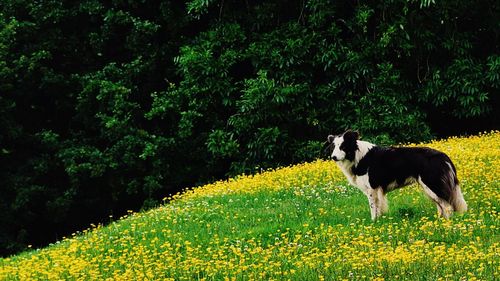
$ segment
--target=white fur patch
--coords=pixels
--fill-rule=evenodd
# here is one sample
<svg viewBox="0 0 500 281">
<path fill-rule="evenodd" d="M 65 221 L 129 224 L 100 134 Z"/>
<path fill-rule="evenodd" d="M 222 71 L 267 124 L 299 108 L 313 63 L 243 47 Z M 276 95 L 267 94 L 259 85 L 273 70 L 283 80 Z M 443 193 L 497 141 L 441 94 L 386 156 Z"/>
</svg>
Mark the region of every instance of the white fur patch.
<svg viewBox="0 0 500 281">
<path fill-rule="evenodd" d="M 368 153 L 368 151 L 374 147 L 374 144 L 364 141 L 358 140 L 357 143 L 358 149 L 355 153 L 355 160 L 354 160 L 356 164 Z"/>
<path fill-rule="evenodd" d="M 354 185 L 358 187 L 364 194 L 368 194 L 373 190 L 371 186 L 370 186 L 368 173 L 365 174 L 360 176 L 357 176 L 355 179 L 355 183 Z"/>
<path fill-rule="evenodd" d="M 331 155 L 332 158 L 337 159 L 337 161 L 341 161 L 345 159 L 346 154 L 344 151 L 340 150 L 340 146 L 344 141 L 344 140 L 343 136 L 339 137 L 336 137 L 333 142 L 334 144 L 334 149 Z"/>
</svg>

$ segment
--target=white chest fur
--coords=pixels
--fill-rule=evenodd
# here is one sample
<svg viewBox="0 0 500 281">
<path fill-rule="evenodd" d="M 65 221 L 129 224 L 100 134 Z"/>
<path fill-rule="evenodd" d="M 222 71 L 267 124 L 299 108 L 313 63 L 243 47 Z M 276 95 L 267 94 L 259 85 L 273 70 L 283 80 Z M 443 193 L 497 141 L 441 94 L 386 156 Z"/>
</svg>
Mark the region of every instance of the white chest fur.
<svg viewBox="0 0 500 281">
<path fill-rule="evenodd" d="M 351 185 L 355 186 L 360 189 L 363 193 L 367 194 L 371 192 L 372 189 L 369 182 L 369 178 L 368 173 L 358 176 L 352 173 L 352 167 L 356 165 L 366 154 L 370 149 L 374 147 L 374 145 L 370 143 L 363 141 L 357 140 L 358 149 L 355 153 L 355 158 L 353 162 L 349 161 L 342 161 L 336 162 L 338 166 L 346 177 Z"/>
<path fill-rule="evenodd" d="M 350 184 L 356 187 L 362 191 L 363 193 L 368 194 L 372 188 L 371 187 L 369 183 L 369 180 L 368 173 L 358 176 L 352 173 L 352 168 L 353 164 L 352 162 L 340 161 L 341 162 L 337 162 L 338 168 L 339 167 L 348 180 Z"/>
</svg>

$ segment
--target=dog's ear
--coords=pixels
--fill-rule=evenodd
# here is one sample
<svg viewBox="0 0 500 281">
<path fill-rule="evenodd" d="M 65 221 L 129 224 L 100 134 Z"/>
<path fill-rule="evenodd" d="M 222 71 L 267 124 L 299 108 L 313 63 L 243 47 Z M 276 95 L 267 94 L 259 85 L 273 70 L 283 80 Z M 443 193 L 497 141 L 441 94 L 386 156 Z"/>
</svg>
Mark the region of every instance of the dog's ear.
<svg viewBox="0 0 500 281">
<path fill-rule="evenodd" d="M 333 143 L 335 136 L 331 135 L 330 136 L 329 134 L 327 139 L 329 143 Z"/>
<path fill-rule="evenodd" d="M 359 132 L 350 130 L 347 130 L 344 134 L 344 139 L 349 140 L 358 140 L 359 138 Z"/>
</svg>

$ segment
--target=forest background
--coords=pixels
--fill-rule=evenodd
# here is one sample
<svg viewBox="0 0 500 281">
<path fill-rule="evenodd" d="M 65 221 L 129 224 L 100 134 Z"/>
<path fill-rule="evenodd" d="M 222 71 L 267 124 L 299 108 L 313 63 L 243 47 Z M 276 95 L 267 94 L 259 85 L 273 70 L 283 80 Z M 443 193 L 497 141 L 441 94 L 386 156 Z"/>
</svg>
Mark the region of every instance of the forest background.
<svg viewBox="0 0 500 281">
<path fill-rule="evenodd" d="M 494 0 L 472 1 L 461 0 L 301 1 L 204 0 L 182 1 L 145 0 L 71 1 L 49 0 L 4 0 L 0 5 L 0 255 L 5 256 L 24 250 L 30 245 L 42 246 L 96 223 L 105 223 L 131 210 L 150 208 L 181 189 L 244 173 L 311 160 L 320 156 L 322 144 L 328 134 L 350 128 L 359 130 L 365 139 L 384 144 L 425 141 L 435 137 L 468 134 L 499 128 L 500 58 L 500 2 Z"/>
</svg>

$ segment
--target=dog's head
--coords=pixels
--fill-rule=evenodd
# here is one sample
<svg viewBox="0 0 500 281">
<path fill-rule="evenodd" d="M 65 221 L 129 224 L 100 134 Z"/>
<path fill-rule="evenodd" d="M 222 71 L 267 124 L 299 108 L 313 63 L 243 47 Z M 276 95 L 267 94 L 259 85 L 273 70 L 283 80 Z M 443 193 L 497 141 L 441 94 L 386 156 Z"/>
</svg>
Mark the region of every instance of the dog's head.
<svg viewBox="0 0 500 281">
<path fill-rule="evenodd" d="M 355 157 L 355 153 L 358 149 L 357 141 L 359 138 L 359 132 L 349 130 L 344 133 L 340 135 L 328 135 L 328 141 L 329 145 L 327 149 L 331 159 L 335 161 L 354 161 Z"/>
</svg>

